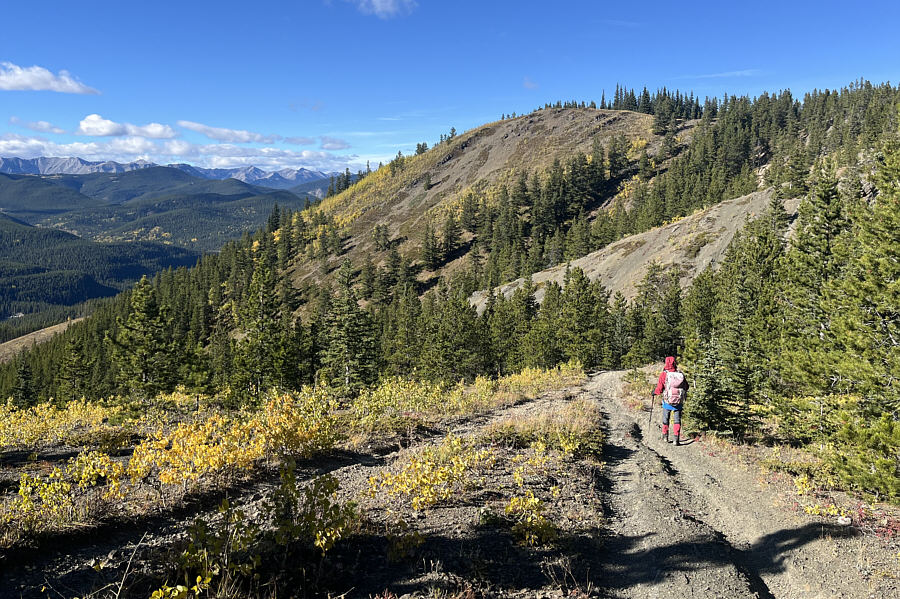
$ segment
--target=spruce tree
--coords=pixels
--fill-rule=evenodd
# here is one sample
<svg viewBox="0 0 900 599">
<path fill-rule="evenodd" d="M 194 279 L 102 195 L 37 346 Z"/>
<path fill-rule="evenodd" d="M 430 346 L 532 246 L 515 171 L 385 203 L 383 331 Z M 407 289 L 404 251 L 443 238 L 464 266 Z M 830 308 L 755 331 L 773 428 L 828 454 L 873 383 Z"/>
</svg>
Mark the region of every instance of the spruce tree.
<svg viewBox="0 0 900 599">
<path fill-rule="evenodd" d="M 236 342 L 233 377 L 236 389 L 258 402 L 262 399 L 262 394 L 269 389 L 276 386 L 279 378 L 276 369 L 276 357 L 280 349 L 279 342 L 282 338 L 282 327 L 279 321 L 279 305 L 275 291 L 274 275 L 271 269 L 260 261 L 256 266 L 246 296 L 236 310 L 237 327 L 243 336 Z"/>
<path fill-rule="evenodd" d="M 725 368 L 720 357 L 717 342 L 713 341 L 703 348 L 703 358 L 692 370 L 693 379 L 685 404 L 685 414 L 690 421 L 690 425 L 701 430 L 721 431 L 731 428 L 736 414 L 740 411 L 734 404 L 734 398 L 722 384 L 725 373 Z"/>
<path fill-rule="evenodd" d="M 322 358 L 323 374 L 331 383 L 348 395 L 354 394 L 364 386 L 373 382 L 377 376 L 376 365 L 376 343 L 374 327 L 369 314 L 359 307 L 352 285 L 353 279 L 352 265 L 349 260 L 345 260 L 339 269 L 336 283 L 337 289 L 332 301 L 327 319 L 327 344 Z"/>
<path fill-rule="evenodd" d="M 32 370 L 27 358 L 24 355 L 19 358 L 16 374 L 16 381 L 12 391 L 13 404 L 19 409 L 23 409 L 32 406 L 37 402 L 37 398 Z"/>
<path fill-rule="evenodd" d="M 82 346 L 74 335 L 70 335 L 65 345 L 63 358 L 56 382 L 58 391 L 57 401 L 66 402 L 79 399 L 86 395 L 88 389 L 91 369 L 95 358 L 83 352 Z"/>
<path fill-rule="evenodd" d="M 813 189 L 799 207 L 796 227 L 789 250 L 779 264 L 778 275 L 780 283 L 778 324 L 781 328 L 779 366 L 783 373 L 802 389 L 823 389 L 829 384 L 822 371 L 823 344 L 827 322 L 821 295 L 822 287 L 837 276 L 839 267 L 835 246 L 844 227 L 844 220 L 833 169 L 826 167 L 821 171 Z"/>
<path fill-rule="evenodd" d="M 114 361 L 117 367 L 117 382 L 123 390 L 145 401 L 150 400 L 159 393 L 174 389 L 177 360 L 177 347 L 168 334 L 169 320 L 166 309 L 158 305 L 155 289 L 147 278 L 143 277 L 132 290 L 129 303 L 130 309 L 126 319 L 118 318 L 118 332 L 111 338 Z"/>
<path fill-rule="evenodd" d="M 878 192 L 868 212 L 860 219 L 855 236 L 855 242 L 845 274 L 826 288 L 830 306 L 831 328 L 830 332 L 831 348 L 829 364 L 840 388 L 861 394 L 864 398 L 867 411 L 876 414 L 892 412 L 896 415 L 900 409 L 900 142 L 887 145 L 876 173 L 875 181 Z"/>
<path fill-rule="evenodd" d="M 442 231 L 442 237 L 441 252 L 443 256 L 443 261 L 447 261 L 451 259 L 454 253 L 459 246 L 460 242 L 460 228 L 459 223 L 455 216 L 450 213 L 445 220 Z"/>
<path fill-rule="evenodd" d="M 426 222 L 423 239 L 422 252 L 422 261 L 426 270 L 434 270 L 439 266 L 440 256 L 439 258 L 440 250 L 432 226 L 430 222 Z"/>
</svg>

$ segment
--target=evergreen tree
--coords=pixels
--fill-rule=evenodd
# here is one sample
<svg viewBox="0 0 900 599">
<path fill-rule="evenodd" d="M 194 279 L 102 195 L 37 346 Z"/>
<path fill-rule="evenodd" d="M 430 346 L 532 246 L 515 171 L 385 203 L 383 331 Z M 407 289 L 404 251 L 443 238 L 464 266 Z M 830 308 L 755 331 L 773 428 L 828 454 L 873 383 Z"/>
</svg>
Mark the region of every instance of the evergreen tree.
<svg viewBox="0 0 900 599">
<path fill-rule="evenodd" d="M 725 369 L 722 363 L 716 342 L 712 342 L 704 348 L 702 360 L 693 371 L 693 380 L 685 406 L 685 413 L 690 422 L 691 426 L 704 430 L 726 430 L 731 428 L 735 414 L 739 413 L 739 407 L 734 406 L 734 399 L 722 385 Z"/>
<path fill-rule="evenodd" d="M 19 409 L 23 409 L 32 406 L 36 403 L 37 399 L 34 383 L 32 370 L 26 356 L 23 356 L 19 359 L 16 374 L 16 381 L 12 393 L 13 404 Z"/>
<path fill-rule="evenodd" d="M 438 268 L 440 260 L 440 249 L 430 222 L 426 222 L 423 240 L 422 251 L 422 262 L 426 270 L 434 270 Z"/>
<path fill-rule="evenodd" d="M 263 262 L 259 262 L 254 271 L 246 296 L 236 310 L 236 324 L 242 336 L 237 342 L 235 348 L 233 380 L 238 391 L 259 402 L 264 392 L 278 384 L 279 378 L 276 368 L 276 358 L 280 350 L 279 343 L 282 337 L 282 328 L 279 318 L 279 305 L 275 291 L 274 273 Z"/>
<path fill-rule="evenodd" d="M 840 388 L 859 393 L 864 397 L 866 410 L 875 414 L 888 412 L 896 415 L 900 409 L 900 142 L 891 142 L 886 147 L 876 173 L 875 181 L 878 192 L 870 208 L 857 225 L 854 246 L 844 276 L 826 287 L 830 305 L 831 330 L 829 334 L 831 345 L 829 365 Z"/>
<path fill-rule="evenodd" d="M 443 226 L 441 250 L 444 262 L 451 259 L 454 253 L 459 246 L 460 242 L 460 229 L 458 221 L 453 214 L 449 214 L 446 219 Z"/>
<path fill-rule="evenodd" d="M 87 394 L 91 371 L 95 358 L 83 351 L 82 346 L 76 337 L 72 336 L 65 343 L 64 355 L 58 375 L 57 384 L 58 393 L 57 400 L 65 402 L 79 399 Z"/>
<path fill-rule="evenodd" d="M 157 303 L 156 292 L 148 279 L 144 276 L 132 290 L 129 303 L 130 309 L 126 319 L 118 318 L 118 331 L 111 340 L 114 360 L 117 368 L 117 382 L 122 389 L 145 401 L 152 399 L 159 393 L 171 391 L 174 387 L 177 358 L 177 346 L 168 333 L 169 321 L 166 310 Z"/>
<path fill-rule="evenodd" d="M 471 380 L 477 375 L 484 372 L 490 363 L 489 335 L 468 300 L 468 295 L 443 287 L 428 294 L 423 302 L 419 327 L 422 337 L 418 368 L 426 377 L 434 380 L 457 381 L 462 379 Z"/>
<path fill-rule="evenodd" d="M 780 370 L 803 389 L 823 389 L 829 384 L 821 367 L 823 359 L 822 352 L 827 322 L 821 298 L 822 287 L 836 277 L 839 271 L 836 244 L 845 225 L 833 169 L 824 167 L 809 195 L 799 206 L 796 226 L 790 249 L 780 263 L 778 273 L 780 285 L 778 318 L 775 324 L 780 330 Z"/>
<path fill-rule="evenodd" d="M 337 291 L 332 301 L 327 321 L 327 346 L 322 358 L 323 376 L 346 394 L 354 394 L 363 386 L 374 381 L 377 375 L 376 368 L 376 344 L 374 327 L 369 315 L 359 307 L 352 285 L 353 279 L 352 265 L 349 260 L 345 260 L 339 269 L 336 283 Z"/>
</svg>

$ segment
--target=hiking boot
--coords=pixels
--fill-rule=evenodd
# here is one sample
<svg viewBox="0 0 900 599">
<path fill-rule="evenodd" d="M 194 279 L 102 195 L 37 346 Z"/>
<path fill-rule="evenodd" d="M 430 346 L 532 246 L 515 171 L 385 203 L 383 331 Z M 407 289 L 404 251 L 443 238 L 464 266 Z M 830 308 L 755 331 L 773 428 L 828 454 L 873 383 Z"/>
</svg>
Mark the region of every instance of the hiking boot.
<svg viewBox="0 0 900 599">
<path fill-rule="evenodd" d="M 680 438 L 677 434 L 674 438 L 674 444 L 675 446 L 679 446 L 681 445 L 680 440 Z"/>
<path fill-rule="evenodd" d="M 664 442 L 669 443 L 669 437 L 668 433 L 663 433 L 661 438 Z"/>
</svg>

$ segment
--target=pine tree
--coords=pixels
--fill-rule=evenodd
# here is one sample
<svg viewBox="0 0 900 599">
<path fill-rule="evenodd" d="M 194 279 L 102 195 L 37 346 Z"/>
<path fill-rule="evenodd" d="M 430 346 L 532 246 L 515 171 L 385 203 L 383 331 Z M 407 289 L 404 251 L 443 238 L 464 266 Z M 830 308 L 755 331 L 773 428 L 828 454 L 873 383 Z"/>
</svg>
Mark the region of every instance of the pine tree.
<svg viewBox="0 0 900 599">
<path fill-rule="evenodd" d="M 441 250 L 444 262 L 450 260 L 460 244 L 460 229 L 458 220 L 451 214 L 447 216 L 443 226 Z"/>
<path fill-rule="evenodd" d="M 16 374 L 16 381 L 12 391 L 13 404 L 19 409 L 23 409 L 32 406 L 36 403 L 37 399 L 32 370 L 30 365 L 26 356 L 23 356 L 19 359 Z"/>
<path fill-rule="evenodd" d="M 713 332 L 713 322 L 717 301 L 714 272 L 708 268 L 694 278 L 684 297 L 682 304 L 680 328 L 685 340 L 684 350 L 682 354 L 683 361 L 689 364 L 693 364 L 702 359 L 703 348 L 709 346 Z"/>
<path fill-rule="evenodd" d="M 87 393 L 89 382 L 90 374 L 95 358 L 83 352 L 82 346 L 73 334 L 66 342 L 63 358 L 57 380 L 58 395 L 57 400 L 66 402 L 79 399 Z"/>
<path fill-rule="evenodd" d="M 703 349 L 703 358 L 694 370 L 692 383 L 685 404 L 685 413 L 690 422 L 691 426 L 703 430 L 723 431 L 732 428 L 734 416 L 733 411 L 737 412 L 733 405 L 733 397 L 722 384 L 725 370 L 721 360 L 716 342 L 712 342 Z"/>
<path fill-rule="evenodd" d="M 778 324 L 780 329 L 780 369 L 794 382 L 804 389 L 824 389 L 828 383 L 822 371 L 822 353 L 827 322 L 821 298 L 821 288 L 838 274 L 837 252 L 835 246 L 845 225 L 833 169 L 825 168 L 821 172 L 810 194 L 799 206 L 796 226 L 790 249 L 779 264 Z"/>
<path fill-rule="evenodd" d="M 486 311 L 490 333 L 492 352 L 496 364 L 495 368 L 498 375 L 505 375 L 512 371 L 511 363 L 515 362 L 515 353 L 518 342 L 516 335 L 517 324 L 512 302 L 507 300 L 501 292 L 492 304 L 490 311 Z"/>
<path fill-rule="evenodd" d="M 607 311 L 608 293 L 599 286 L 591 283 L 580 268 L 567 269 L 562 296 L 559 336 L 566 359 L 576 359 L 590 369 L 601 362 L 603 349 L 606 344 Z"/>
<path fill-rule="evenodd" d="M 117 367 L 117 380 L 120 388 L 147 402 L 161 392 L 171 391 L 175 384 L 175 373 L 177 361 L 177 348 L 168 335 L 169 321 L 166 310 L 158 305 L 155 290 L 147 278 L 143 277 L 132 290 L 130 300 L 130 309 L 126 319 L 118 318 L 118 331 L 112 340 L 113 358 Z"/>
<path fill-rule="evenodd" d="M 367 300 L 372 299 L 375 287 L 376 269 L 372 261 L 370 256 L 367 255 L 362 268 L 360 276 L 360 294 L 363 299 Z"/>
<path fill-rule="evenodd" d="M 831 359 L 828 365 L 833 369 L 838 387 L 862 394 L 868 411 L 876 414 L 900 411 L 900 142 L 887 145 L 876 173 L 875 181 L 878 192 L 869 211 L 859 221 L 849 263 L 843 276 L 826 287 L 826 294 L 829 298 L 831 323 Z"/>
<path fill-rule="evenodd" d="M 261 401 L 264 392 L 277 385 L 279 379 L 275 364 L 277 355 L 280 350 L 279 344 L 282 334 L 282 328 L 279 321 L 279 305 L 275 291 L 274 273 L 264 263 L 260 262 L 256 266 L 246 296 L 236 310 L 236 321 L 238 329 L 242 334 L 235 347 L 233 380 L 236 388 L 257 402 Z"/>
<path fill-rule="evenodd" d="M 337 291 L 331 303 L 327 321 L 327 346 L 322 358 L 323 374 L 331 383 L 348 395 L 355 394 L 360 388 L 374 381 L 377 375 L 376 368 L 376 344 L 374 327 L 369 314 L 359 307 L 352 285 L 353 279 L 352 265 L 349 260 L 345 260 L 339 269 L 336 283 Z"/>
<path fill-rule="evenodd" d="M 439 265 L 439 257 L 440 251 L 432 226 L 430 222 L 426 222 L 423 240 L 422 251 L 422 261 L 426 270 L 435 270 Z"/>
<path fill-rule="evenodd" d="M 394 300 L 385 312 L 383 333 L 381 337 L 383 358 L 386 365 L 385 371 L 390 374 L 407 376 L 412 374 L 418 361 L 421 341 L 419 326 L 421 303 L 414 287 L 409 284 L 396 294 Z"/>
<path fill-rule="evenodd" d="M 490 336 L 468 300 L 468 296 L 446 287 L 442 287 L 428 294 L 423 302 L 419 326 L 422 336 L 418 367 L 425 377 L 435 380 L 456 381 L 462 379 L 470 380 L 486 370 L 491 360 L 489 341 Z"/>
</svg>

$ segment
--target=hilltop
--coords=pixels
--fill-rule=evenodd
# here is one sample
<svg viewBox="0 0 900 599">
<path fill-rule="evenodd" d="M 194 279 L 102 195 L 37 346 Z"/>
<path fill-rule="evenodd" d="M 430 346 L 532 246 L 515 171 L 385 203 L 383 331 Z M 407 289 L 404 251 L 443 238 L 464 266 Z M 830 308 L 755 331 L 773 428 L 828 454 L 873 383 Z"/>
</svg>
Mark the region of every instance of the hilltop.
<svg viewBox="0 0 900 599">
<path fill-rule="evenodd" d="M 561 108 L 537 111 L 529 115 L 490 123 L 449 139 L 420 155 L 407 157 L 371 174 L 343 193 L 324 200 L 318 208 L 344 226 L 344 256 L 359 265 L 367 255 L 378 261 L 386 260 L 388 251 L 378 247 L 371 232 L 377 227 L 386 227 L 388 238 L 396 240 L 398 252 L 414 261 L 421 249 L 426 221 L 438 225 L 447 214 L 458 214 L 465 195 L 493 193 L 492 186 L 497 183 L 511 184 L 519 173 L 543 174 L 556 162 L 570 158 L 578 153 L 590 154 L 597 143 L 607 147 L 615 137 L 622 136 L 629 144 L 638 140 L 652 154 L 659 151 L 663 137 L 652 134 L 652 116 L 635 112 L 576 108 Z M 317 275 L 318 267 L 300 262 L 294 266 L 293 277 L 296 283 Z"/>
</svg>

